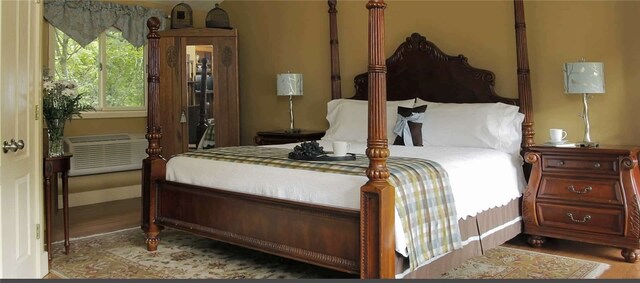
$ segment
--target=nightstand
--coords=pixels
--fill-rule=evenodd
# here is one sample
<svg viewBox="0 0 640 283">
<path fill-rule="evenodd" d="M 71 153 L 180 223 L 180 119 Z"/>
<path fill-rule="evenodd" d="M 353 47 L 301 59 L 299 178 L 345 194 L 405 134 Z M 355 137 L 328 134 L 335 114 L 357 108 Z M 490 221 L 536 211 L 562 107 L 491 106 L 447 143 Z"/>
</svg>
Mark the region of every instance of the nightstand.
<svg viewBox="0 0 640 283">
<path fill-rule="evenodd" d="M 627 262 L 636 262 L 638 255 L 636 250 L 640 248 L 640 209 L 637 185 L 640 181 L 640 170 L 638 164 L 638 156 L 640 148 L 628 146 L 603 146 L 595 148 L 569 148 L 534 146 L 525 154 L 525 160 L 532 165 L 531 175 L 523 199 L 522 211 L 524 224 L 524 233 L 529 235 L 528 243 L 535 247 L 540 247 L 547 237 L 585 242 L 622 248 L 621 254 Z"/>
<path fill-rule="evenodd" d="M 301 142 L 313 140 L 318 140 L 324 136 L 325 132 L 323 131 L 311 131 L 303 130 L 299 132 L 291 133 L 285 132 L 285 130 L 277 130 L 275 131 L 262 131 L 257 133 L 254 140 L 257 145 L 264 145 L 281 144 Z"/>
</svg>

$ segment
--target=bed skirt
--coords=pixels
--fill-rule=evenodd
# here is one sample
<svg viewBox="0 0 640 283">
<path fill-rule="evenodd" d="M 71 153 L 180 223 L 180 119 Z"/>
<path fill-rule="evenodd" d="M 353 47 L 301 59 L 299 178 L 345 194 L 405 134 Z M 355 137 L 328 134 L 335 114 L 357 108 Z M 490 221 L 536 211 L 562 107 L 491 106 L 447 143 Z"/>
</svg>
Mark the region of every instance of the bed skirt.
<svg viewBox="0 0 640 283">
<path fill-rule="evenodd" d="M 522 225 L 520 209 L 520 197 L 503 206 L 490 209 L 479 214 L 474 217 L 469 217 L 458 221 L 463 242 L 463 248 L 435 258 L 427 264 L 422 266 L 411 272 L 407 272 L 409 265 L 408 258 L 396 253 L 396 278 L 439 278 L 442 274 L 455 267 L 459 266 L 465 261 L 470 258 L 484 254 L 485 251 L 498 246 L 520 234 L 522 230 Z"/>
</svg>

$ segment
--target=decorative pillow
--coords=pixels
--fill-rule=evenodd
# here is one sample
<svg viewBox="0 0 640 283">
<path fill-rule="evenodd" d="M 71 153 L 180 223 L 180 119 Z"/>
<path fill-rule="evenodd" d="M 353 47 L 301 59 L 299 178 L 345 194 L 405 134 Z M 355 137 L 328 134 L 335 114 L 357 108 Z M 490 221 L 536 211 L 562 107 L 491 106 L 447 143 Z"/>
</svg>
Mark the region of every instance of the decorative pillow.
<svg viewBox="0 0 640 283">
<path fill-rule="evenodd" d="M 502 103 L 472 103 L 466 104 L 444 103 L 429 103 L 426 111 L 422 129 L 423 144 L 437 146 L 458 146 L 467 147 L 490 148 L 513 154 L 518 154 L 520 149 L 521 135 L 521 124 L 525 116 L 518 112 L 519 107 Z"/>
<path fill-rule="evenodd" d="M 422 126 L 424 118 L 424 113 L 427 108 L 427 104 L 419 107 L 410 108 L 398 106 L 397 111 L 398 115 L 396 125 L 394 128 L 394 132 L 397 136 L 393 144 L 396 145 L 423 146 L 422 133 Z M 406 138 L 404 134 L 408 131 L 412 137 L 405 143 Z M 407 143 L 411 142 L 411 144 Z"/>
<path fill-rule="evenodd" d="M 329 128 L 326 132 L 322 140 L 335 141 L 343 141 L 361 143 L 366 143 L 368 135 L 368 101 L 348 99 L 336 99 L 328 102 L 327 107 L 327 119 L 329 123 Z M 393 101 L 387 101 L 387 134 L 390 145 L 395 139 L 395 134 L 393 134 L 393 127 L 395 126 L 396 116 L 392 114 L 397 112 L 397 106 L 412 107 L 414 103 L 414 99 L 409 100 Z"/>
</svg>

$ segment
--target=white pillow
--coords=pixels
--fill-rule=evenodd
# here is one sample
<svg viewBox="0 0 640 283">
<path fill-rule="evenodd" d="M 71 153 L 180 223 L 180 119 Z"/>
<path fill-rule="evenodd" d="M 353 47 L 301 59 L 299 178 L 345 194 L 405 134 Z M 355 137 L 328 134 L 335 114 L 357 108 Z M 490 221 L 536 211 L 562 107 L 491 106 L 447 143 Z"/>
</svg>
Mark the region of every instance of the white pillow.
<svg viewBox="0 0 640 283">
<path fill-rule="evenodd" d="M 429 102 L 426 110 L 422 129 L 423 145 L 440 146 L 453 146 L 487 148 L 495 149 L 512 154 L 518 154 L 520 150 L 521 136 L 521 125 L 525 115 L 518 112 L 519 107 L 502 103 L 471 103 L 467 104 L 447 103 L 433 103 Z"/>
<path fill-rule="evenodd" d="M 330 126 L 322 140 L 335 141 L 342 141 L 362 143 L 366 143 L 368 134 L 368 101 L 348 99 L 335 99 L 327 103 L 327 119 Z M 409 100 L 395 101 L 388 101 L 386 110 L 387 112 L 387 137 L 390 145 L 395 139 L 397 135 L 392 132 L 396 122 L 398 106 L 407 107 L 412 107 L 414 103 L 414 99 Z"/>
<path fill-rule="evenodd" d="M 413 108 L 425 105 L 435 104 L 439 104 L 439 103 L 428 101 L 423 100 L 420 98 L 416 98 L 416 101 Z"/>
</svg>

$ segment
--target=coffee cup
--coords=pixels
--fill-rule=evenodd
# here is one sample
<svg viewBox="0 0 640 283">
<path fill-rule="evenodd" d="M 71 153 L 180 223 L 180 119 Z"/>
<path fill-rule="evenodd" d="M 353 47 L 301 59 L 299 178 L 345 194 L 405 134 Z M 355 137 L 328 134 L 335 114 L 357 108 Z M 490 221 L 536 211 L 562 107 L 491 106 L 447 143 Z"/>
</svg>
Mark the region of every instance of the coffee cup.
<svg viewBox="0 0 640 283">
<path fill-rule="evenodd" d="M 549 130 L 550 140 L 552 142 L 560 142 L 564 140 L 567 136 L 567 132 L 562 129 L 560 129 L 554 128 L 556 129 L 551 129 Z"/>
<path fill-rule="evenodd" d="M 333 149 L 333 154 L 336 156 L 346 156 L 349 146 L 350 145 L 346 142 L 340 141 L 336 141 L 332 143 Z"/>
</svg>

